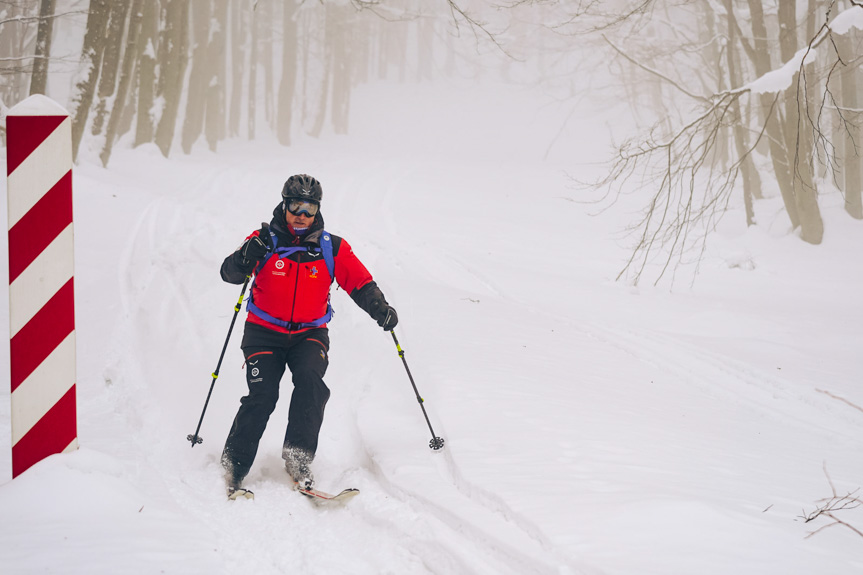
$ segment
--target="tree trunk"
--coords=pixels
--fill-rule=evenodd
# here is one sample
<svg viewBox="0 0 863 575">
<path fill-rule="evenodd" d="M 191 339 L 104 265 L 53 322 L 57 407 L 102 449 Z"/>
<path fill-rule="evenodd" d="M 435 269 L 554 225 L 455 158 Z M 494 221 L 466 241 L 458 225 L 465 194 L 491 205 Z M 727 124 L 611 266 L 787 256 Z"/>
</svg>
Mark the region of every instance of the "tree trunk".
<svg viewBox="0 0 863 575">
<path fill-rule="evenodd" d="M 291 129 L 294 94 L 296 86 L 298 41 L 296 21 L 294 19 L 297 7 L 296 0 L 285 0 L 283 4 L 283 34 L 282 75 L 279 89 L 276 132 L 278 140 L 282 145 L 289 146 L 291 142 Z"/>
<path fill-rule="evenodd" d="M 232 34 L 231 38 L 232 50 L 232 84 L 228 136 L 238 136 L 242 111 L 241 107 L 245 61 L 245 46 L 247 31 L 246 20 L 247 16 L 245 8 L 246 0 L 233 0 Z"/>
<path fill-rule="evenodd" d="M 310 93 L 309 84 L 309 63 L 311 48 L 311 44 L 310 23 L 312 19 L 312 10 L 304 10 L 298 15 L 303 19 L 302 26 L 299 28 L 304 32 L 301 37 L 302 41 L 297 43 L 301 45 L 302 63 L 302 91 L 300 95 L 301 115 L 301 125 L 306 127 L 309 114 Z"/>
<path fill-rule="evenodd" d="M 837 146 L 842 172 L 841 182 L 845 199 L 845 209 L 854 219 L 863 219 L 863 158 L 861 137 L 863 137 L 863 114 L 860 110 L 863 105 L 863 100 L 860 96 L 861 78 L 863 74 L 859 65 L 847 64 L 860 55 L 853 50 L 859 39 L 859 34 L 851 30 L 844 36 L 838 37 L 836 42 L 840 57 L 845 64 L 840 76 L 841 87 L 839 91 L 840 97 L 839 107 L 842 118 L 837 138 L 839 145 Z"/>
<path fill-rule="evenodd" d="M 153 141 L 155 120 L 153 107 L 155 99 L 156 81 L 156 61 L 159 25 L 160 7 L 157 0 L 148 0 L 144 3 L 142 19 L 141 35 L 138 53 L 138 91 L 136 132 L 134 146 L 138 146 Z"/>
<path fill-rule="evenodd" d="M 105 54 L 102 61 L 102 69 L 100 76 L 98 94 L 98 102 L 95 109 L 92 127 L 92 135 L 98 135 L 102 133 L 105 119 L 110 111 L 109 107 L 113 105 L 110 101 L 115 94 L 117 82 L 117 74 L 120 64 L 127 18 L 132 0 L 113 0 L 111 9 L 105 48 Z"/>
<path fill-rule="evenodd" d="M 253 8 L 250 14 L 250 33 L 249 37 L 250 41 L 249 73 L 248 118 L 247 134 L 249 140 L 254 140 L 256 131 L 257 67 L 257 51 L 259 19 L 257 15 L 257 11 Z"/>
<path fill-rule="evenodd" d="M 164 47 L 160 51 L 164 58 L 160 63 L 159 92 L 157 96 L 163 100 L 163 108 L 156 132 L 156 143 L 165 157 L 169 155 L 174 136 L 177 115 L 182 94 L 183 80 L 188 59 L 188 24 L 189 0 L 168 0 L 165 24 L 161 43 Z"/>
<path fill-rule="evenodd" d="M 130 83 L 127 95 L 127 100 L 124 106 L 124 110 L 118 126 L 116 135 L 115 142 L 121 138 L 130 131 L 136 114 L 137 87 L 138 85 L 138 73 L 137 69 L 138 61 L 136 54 L 133 59 Z M 137 53 L 137 46 L 135 46 L 133 53 Z M 140 37 L 140 29 L 139 31 L 139 39 Z"/>
<path fill-rule="evenodd" d="M 699 3 L 702 12 L 701 17 L 703 24 L 700 28 L 701 43 L 704 47 L 707 62 L 715 63 L 715 67 L 712 74 L 710 70 L 705 67 L 704 74 L 699 74 L 705 87 L 705 93 L 718 93 L 726 90 L 725 81 L 722 65 L 722 55 L 717 41 L 719 24 L 713 9 L 708 3 Z M 719 165 L 722 172 L 727 171 L 729 162 L 729 147 L 734 138 L 723 121 L 720 126 L 716 144 L 713 148 L 713 155 L 712 162 L 713 166 Z M 733 49 L 730 38 L 725 47 L 726 56 Z M 664 114 L 665 117 L 670 117 L 670 114 Z"/>
<path fill-rule="evenodd" d="M 445 75 L 449 78 L 454 77 L 456 72 L 456 51 L 454 34 L 445 31 L 446 55 L 444 69 Z"/>
<path fill-rule="evenodd" d="M 353 63 L 352 70 L 352 86 L 354 87 L 368 82 L 369 75 L 371 47 L 373 41 L 369 18 L 363 17 L 359 17 L 353 23 L 351 27 L 357 31 L 353 36 L 353 49 L 351 50 Z"/>
<path fill-rule="evenodd" d="M 346 7 L 340 6 L 327 6 L 327 25 L 326 38 L 331 42 L 332 50 L 332 122 L 335 134 L 348 134 L 351 88 L 351 56 L 349 47 L 350 39 L 350 26 L 348 25 Z"/>
<path fill-rule="evenodd" d="M 396 55 L 396 61 L 399 73 L 399 83 L 406 83 L 407 67 L 408 39 L 408 27 L 403 23 L 392 28 L 395 32 L 393 36 L 394 43 L 391 47 Z"/>
<path fill-rule="evenodd" d="M 203 128 L 207 88 L 209 84 L 211 68 L 207 59 L 211 17 L 211 0 L 198 0 L 192 3 L 192 23 L 194 42 L 191 59 L 191 69 L 188 82 L 186 110 L 182 131 L 181 144 L 184 154 L 190 154 L 193 145 L 202 133 Z"/>
<path fill-rule="evenodd" d="M 30 87 L 30 95 L 46 93 L 48 72 L 55 6 L 55 0 L 41 0 L 40 9 L 40 17 L 38 25 Z"/>
<path fill-rule="evenodd" d="M 332 44 L 333 40 L 330 36 L 329 13 L 329 7 L 325 7 L 325 13 L 324 17 L 325 21 L 322 42 L 323 59 L 322 66 L 322 84 L 318 100 L 318 105 L 313 125 L 309 131 L 309 135 L 316 138 L 319 137 L 322 131 L 326 117 L 327 105 L 330 88 L 330 79 L 332 67 L 333 51 Z"/>
<path fill-rule="evenodd" d="M 424 80 L 432 81 L 433 77 L 432 71 L 433 61 L 434 33 L 434 26 L 435 20 L 429 15 L 424 15 L 417 20 L 417 55 L 418 59 L 417 64 L 417 82 L 420 83 Z M 509 64 L 511 60 L 508 58 L 503 60 L 504 65 Z"/>
<path fill-rule="evenodd" d="M 214 153 L 217 149 L 217 143 L 225 137 L 226 61 L 226 34 L 228 19 L 228 0 L 214 0 L 214 17 L 218 27 L 213 32 L 208 49 L 208 63 L 211 68 L 210 83 L 207 89 L 207 95 L 205 125 L 205 133 L 209 148 Z"/>
<path fill-rule="evenodd" d="M 804 75 L 798 75 L 798 96 L 799 106 L 789 106 L 799 115 L 797 137 L 798 153 L 794 163 L 797 176 L 794 180 L 795 195 L 801 228 L 801 239 L 811 244 L 821 244 L 823 237 L 824 227 L 817 199 L 818 194 L 814 176 L 814 160 L 815 156 L 814 145 L 814 126 L 812 122 L 817 118 L 817 112 L 806 97 L 807 93 L 812 94 L 814 87 L 806 84 L 815 82 L 809 79 L 816 77 L 815 64 L 809 64 L 804 67 Z"/>
<path fill-rule="evenodd" d="M 744 202 L 747 226 L 752 226 L 755 222 L 753 199 L 756 195 L 754 190 L 756 186 L 760 187 L 760 179 L 751 156 L 742 121 L 739 100 L 735 99 L 732 109 L 733 116 L 735 120 L 733 127 L 733 137 L 743 181 Z M 740 75 L 737 69 L 736 56 L 737 52 L 736 37 L 736 26 L 732 0 L 724 0 L 728 23 L 728 40 L 726 48 L 726 57 L 729 76 L 729 82 L 732 87 L 740 86 Z"/>
<path fill-rule="evenodd" d="M 817 201 L 817 190 L 814 179 L 814 127 L 812 123 L 817 115 L 806 96 L 807 93 L 812 93 L 812 86 L 806 86 L 815 75 L 815 64 L 809 64 L 804 67 L 804 71 L 798 75 L 791 88 L 796 93 L 789 97 L 787 91 L 786 120 L 788 139 L 793 141 L 789 155 L 792 159 L 794 194 L 801 230 L 801 239 L 812 244 L 820 244 L 823 237 L 823 223 Z"/>
<path fill-rule="evenodd" d="M 89 10 L 78 76 L 82 79 L 75 85 L 70 101 L 70 114 L 72 118 L 72 146 L 73 158 L 76 159 L 95 92 L 105 46 L 105 32 L 107 25 L 110 8 L 108 0 L 91 0 Z"/>
<path fill-rule="evenodd" d="M 28 44 L 32 38 L 30 21 L 33 15 L 31 11 L 32 5 L 28 2 L 7 2 L 0 3 L 0 17 L 6 21 L 0 28 L 0 57 L 8 60 L 0 61 L 0 94 L 3 102 L 13 105 L 21 101 L 27 97 L 30 77 L 33 70 L 33 64 L 25 65 L 22 56 L 28 52 Z"/>
<path fill-rule="evenodd" d="M 261 64 L 263 68 L 264 81 L 265 85 L 263 98 L 264 102 L 265 116 L 266 121 L 270 128 L 274 128 L 275 116 L 273 109 L 273 88 L 274 84 L 273 65 L 273 41 L 274 9 L 272 0 L 267 2 L 262 3 L 260 16 L 261 24 L 259 25 L 260 41 L 259 51 Z"/>
<path fill-rule="evenodd" d="M 774 103 L 774 97 L 769 94 L 762 94 L 760 98 L 772 164 L 785 208 L 793 228 L 800 226 L 794 194 L 793 178 L 782 128 L 779 119 L 779 102 Z M 753 44 L 755 60 L 756 75 L 760 77 L 771 71 L 771 61 L 769 49 L 767 43 L 767 32 L 762 4 L 762 0 L 748 0 L 752 22 Z"/>
<path fill-rule="evenodd" d="M 397 24 L 385 22 L 378 20 L 375 25 L 378 31 L 377 40 L 377 64 L 378 80 L 387 80 L 390 55 L 389 47 L 392 30 Z M 446 36 L 450 38 L 451 34 Z"/>
<path fill-rule="evenodd" d="M 814 127 L 812 123 L 817 116 L 811 113 L 807 94 L 812 93 L 812 86 L 807 86 L 815 76 L 814 65 L 809 65 L 804 67 L 785 94 L 785 140 L 791 162 L 794 199 L 801 229 L 801 239 L 811 244 L 820 244 L 823 237 L 823 223 L 817 201 L 817 190 L 815 185 L 813 164 L 814 148 Z M 783 63 L 793 59 L 798 47 L 796 11 L 796 2 L 779 2 L 778 9 L 780 50 Z"/>
<path fill-rule="evenodd" d="M 141 27 L 143 4 L 143 0 L 134 0 L 131 9 L 131 18 L 127 35 L 127 40 L 123 58 L 123 64 L 119 84 L 106 131 L 105 143 L 100 156 L 103 166 L 107 166 L 125 107 L 129 89 L 132 79 L 132 74 L 136 55 L 136 45 Z"/>
</svg>

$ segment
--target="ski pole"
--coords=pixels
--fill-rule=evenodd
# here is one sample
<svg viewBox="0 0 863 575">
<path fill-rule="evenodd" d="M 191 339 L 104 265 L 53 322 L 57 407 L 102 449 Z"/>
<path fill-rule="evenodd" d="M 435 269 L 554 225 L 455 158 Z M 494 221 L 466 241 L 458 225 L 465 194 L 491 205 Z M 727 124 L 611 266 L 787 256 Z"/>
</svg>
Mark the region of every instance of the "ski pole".
<svg viewBox="0 0 863 575">
<path fill-rule="evenodd" d="M 411 373 L 405 358 L 404 352 L 401 347 L 393 329 L 390 332 L 392 336 L 399 354 L 406 370 L 417 399 L 429 428 L 432 436 L 432 438 L 429 443 L 429 447 L 434 450 L 439 450 L 443 448 L 445 443 L 444 439 L 435 435 L 435 434 L 424 406 L 424 401 L 418 391 Z"/>
<path fill-rule="evenodd" d="M 251 275 L 247 275 L 241 291 L 239 299 L 234 308 L 234 314 L 215 370 L 212 374 L 212 381 L 204 406 L 201 416 L 194 434 L 189 434 L 186 439 L 191 442 L 192 449 L 197 444 L 203 443 L 203 439 L 198 435 L 215 384 L 218 377 L 221 364 L 223 360 L 230 337 L 238 314 L 241 309 L 243 298 L 251 277 Z"/>
</svg>

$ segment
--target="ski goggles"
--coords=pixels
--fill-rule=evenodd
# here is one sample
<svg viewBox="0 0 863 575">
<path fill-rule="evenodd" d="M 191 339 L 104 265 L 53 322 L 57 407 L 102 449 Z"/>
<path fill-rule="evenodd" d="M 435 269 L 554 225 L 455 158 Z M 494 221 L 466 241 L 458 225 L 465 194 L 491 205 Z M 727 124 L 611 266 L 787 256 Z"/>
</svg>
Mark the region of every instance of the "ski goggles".
<svg viewBox="0 0 863 575">
<path fill-rule="evenodd" d="M 288 199 L 286 202 L 286 207 L 287 211 L 294 215 L 299 215 L 304 214 L 309 217 L 313 217 L 318 213 L 319 207 L 317 203 L 299 199 Z"/>
</svg>

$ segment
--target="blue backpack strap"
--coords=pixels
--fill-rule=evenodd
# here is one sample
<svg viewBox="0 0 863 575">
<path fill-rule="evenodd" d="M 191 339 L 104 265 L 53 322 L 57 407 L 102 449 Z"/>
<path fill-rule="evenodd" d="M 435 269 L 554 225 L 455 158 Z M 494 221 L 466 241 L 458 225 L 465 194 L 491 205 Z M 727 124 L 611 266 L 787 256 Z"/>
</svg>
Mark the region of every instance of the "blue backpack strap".
<svg viewBox="0 0 863 575">
<path fill-rule="evenodd" d="M 332 240 L 330 235 L 327 231 L 323 231 L 320 242 L 322 253 L 324 259 L 332 281 L 335 281 L 335 270 L 333 250 Z"/>
<path fill-rule="evenodd" d="M 332 319 L 334 312 L 328 297 L 327 310 L 324 316 L 311 322 L 293 323 L 278 319 L 262 310 L 253 303 L 251 288 L 247 302 L 247 311 L 270 323 L 292 331 L 302 329 L 318 327 L 327 323 Z M 308 252 L 308 248 L 298 247 L 277 247 L 277 240 L 275 234 L 270 233 L 270 249 L 255 269 L 255 277 L 273 255 L 283 258 L 298 252 Z M 320 249 L 332 281 L 335 281 L 335 270 L 332 240 L 330 234 L 324 231 L 320 240 Z"/>
<path fill-rule="evenodd" d="M 334 312 L 328 300 L 327 311 L 324 316 L 316 320 L 310 322 L 296 323 L 284 321 L 274 317 L 257 307 L 250 298 L 247 302 L 247 311 L 255 315 L 268 322 L 289 330 L 294 331 L 302 329 L 318 327 L 327 323 L 332 319 Z"/>
</svg>

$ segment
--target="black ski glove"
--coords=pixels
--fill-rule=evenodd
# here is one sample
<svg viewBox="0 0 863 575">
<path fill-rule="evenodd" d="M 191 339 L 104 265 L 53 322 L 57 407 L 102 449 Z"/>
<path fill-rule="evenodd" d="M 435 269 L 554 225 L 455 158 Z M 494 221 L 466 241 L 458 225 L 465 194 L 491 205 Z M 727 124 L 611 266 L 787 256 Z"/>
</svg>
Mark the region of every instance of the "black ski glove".
<svg viewBox="0 0 863 575">
<path fill-rule="evenodd" d="M 253 236 L 247 240 L 241 249 L 242 258 L 242 265 L 251 267 L 252 268 L 265 256 L 268 250 L 267 246 L 259 236 Z"/>
<path fill-rule="evenodd" d="M 395 309 L 391 306 L 387 306 L 387 313 L 384 319 L 383 323 L 378 322 L 381 327 L 386 331 L 391 331 L 397 325 L 398 321 L 398 317 Z"/>
<path fill-rule="evenodd" d="M 373 312 L 372 317 L 377 321 L 378 325 L 386 331 L 392 330 L 398 323 L 398 317 L 395 309 L 384 301 L 380 300 L 374 300 L 372 303 Z"/>
<path fill-rule="evenodd" d="M 398 317 L 396 311 L 387 302 L 383 294 L 374 281 L 371 281 L 360 288 L 355 290 L 350 294 L 351 298 L 377 322 L 384 330 L 389 331 L 393 329 L 398 323 Z"/>
</svg>

